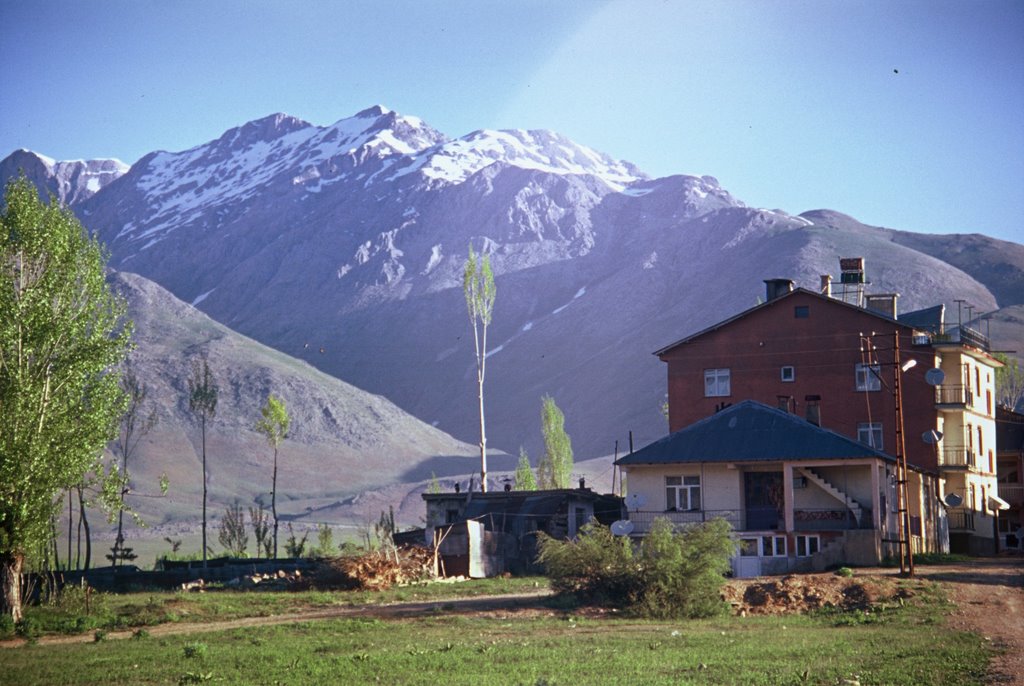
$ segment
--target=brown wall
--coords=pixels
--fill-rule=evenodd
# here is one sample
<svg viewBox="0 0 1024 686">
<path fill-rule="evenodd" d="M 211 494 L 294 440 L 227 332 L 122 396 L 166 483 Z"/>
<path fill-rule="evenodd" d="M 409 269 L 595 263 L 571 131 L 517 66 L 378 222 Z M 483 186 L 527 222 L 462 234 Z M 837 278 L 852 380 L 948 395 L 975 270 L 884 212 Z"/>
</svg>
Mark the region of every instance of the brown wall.
<svg viewBox="0 0 1024 686">
<path fill-rule="evenodd" d="M 858 422 L 881 422 L 883 426 L 883 451 L 895 455 L 895 404 L 893 394 L 893 330 L 900 330 L 901 361 L 915 356 L 919 364 L 902 376 L 905 441 L 908 461 L 924 468 L 937 468 L 934 448 L 923 443 L 920 435 L 935 426 L 934 389 L 923 381 L 925 371 L 934 366 L 935 355 L 930 346 L 913 346 L 912 330 L 862 310 L 806 292 L 797 291 L 766 304 L 733 321 L 661 354 L 668 366 L 669 430 L 676 431 L 714 413 L 717 404 L 753 399 L 777 407 L 779 394 L 794 397 L 796 414 L 806 417 L 807 395 L 820 395 L 821 425 L 856 439 Z M 879 391 L 857 392 L 854 365 L 865 360 L 860 351 L 860 334 L 884 334 L 873 338 L 884 383 Z M 704 369 L 730 368 L 731 392 L 728 397 L 704 397 Z M 787 365 L 795 367 L 795 381 L 781 381 L 781 367 Z M 795 306 L 807 306 L 808 318 L 795 318 Z"/>
</svg>

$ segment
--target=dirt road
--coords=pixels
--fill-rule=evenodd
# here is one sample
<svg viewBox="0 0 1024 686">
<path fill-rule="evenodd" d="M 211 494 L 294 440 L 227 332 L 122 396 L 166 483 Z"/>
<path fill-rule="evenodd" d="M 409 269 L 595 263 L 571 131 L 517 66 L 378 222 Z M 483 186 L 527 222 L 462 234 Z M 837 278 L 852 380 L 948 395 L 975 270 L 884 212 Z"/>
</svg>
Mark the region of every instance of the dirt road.
<svg viewBox="0 0 1024 686">
<path fill-rule="evenodd" d="M 1004 652 L 993 660 L 986 684 L 1024 686 L 1024 556 L 981 559 L 965 564 L 945 566 L 918 566 L 915 571 L 917 577 L 943 583 L 957 609 L 951 620 L 953 627 L 979 633 Z"/>
</svg>

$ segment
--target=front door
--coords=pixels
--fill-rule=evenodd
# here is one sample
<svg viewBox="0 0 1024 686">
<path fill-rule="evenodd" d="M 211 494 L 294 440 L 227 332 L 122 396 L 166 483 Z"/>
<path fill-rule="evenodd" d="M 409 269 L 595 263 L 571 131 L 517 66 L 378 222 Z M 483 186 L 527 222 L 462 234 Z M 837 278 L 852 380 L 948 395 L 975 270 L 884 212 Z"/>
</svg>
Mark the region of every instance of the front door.
<svg viewBox="0 0 1024 686">
<path fill-rule="evenodd" d="M 775 530 L 779 529 L 783 518 L 783 472 L 744 472 L 744 496 L 746 519 L 746 530 L 755 531 Z"/>
</svg>

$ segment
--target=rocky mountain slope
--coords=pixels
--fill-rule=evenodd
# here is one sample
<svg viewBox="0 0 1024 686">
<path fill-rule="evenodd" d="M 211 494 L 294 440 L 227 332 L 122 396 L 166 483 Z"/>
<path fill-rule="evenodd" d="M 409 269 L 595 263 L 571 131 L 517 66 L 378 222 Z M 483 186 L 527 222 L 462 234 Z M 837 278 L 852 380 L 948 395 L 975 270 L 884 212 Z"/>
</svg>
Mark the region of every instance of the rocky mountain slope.
<svg viewBox="0 0 1024 686">
<path fill-rule="evenodd" d="M 218 516 L 225 505 L 237 499 L 246 505 L 258 498 L 268 504 L 271 479 L 271 453 L 263 437 L 253 429 L 269 392 L 284 399 L 292 419 L 292 431 L 280 448 L 278 509 L 284 515 L 298 515 L 325 504 L 350 501 L 355 494 L 396 482 L 427 480 L 430 476 L 469 475 L 478 469 L 478 451 L 406 414 L 385 398 L 369 394 L 224 327 L 149 280 L 126 272 L 112 276 L 114 288 L 126 297 L 135 327 L 136 348 L 131 355 L 131 367 L 149 389 L 149 407 L 156 408 L 158 422 L 140 445 L 129 466 L 135 493 L 154 494 L 162 471 L 167 473 L 171 486 L 167 498 L 134 498 L 133 504 L 151 524 L 197 519 L 202 496 L 200 427 L 188 408 L 187 385 L 193 362 L 205 354 L 220 390 L 215 417 L 207 425 L 207 448 L 212 516 Z M 494 458 L 497 465 L 509 466 L 511 459 Z"/>
<path fill-rule="evenodd" d="M 795 214 L 746 206 L 710 176 L 649 178 L 636 168 L 547 131 L 478 131 L 453 140 L 417 118 L 374 107 L 324 128 L 281 114 L 246 124 L 185 152 L 152 152 L 93 196 L 72 202 L 78 214 L 112 249 L 112 266 L 151 278 L 228 327 L 368 391 L 385 396 L 412 414 L 469 443 L 478 440 L 471 335 L 461 287 L 461 271 L 469 243 L 491 255 L 498 286 L 486 386 L 489 444 L 514 453 L 523 444 L 536 459 L 540 448 L 540 397 L 549 392 L 564 411 L 578 457 L 592 457 L 625 448 L 630 430 L 641 445 L 664 434 L 665 369 L 650 352 L 758 302 L 765 278 L 787 277 L 815 289 L 821 274 L 837 274 L 838 257 L 863 256 L 874 292 L 899 292 L 902 312 L 944 301 L 955 315 L 955 299 L 967 299 L 979 313 L 1024 303 L 1022 246 L 977 236 L 927 237 L 865 225 L 828 209 Z"/>
</svg>

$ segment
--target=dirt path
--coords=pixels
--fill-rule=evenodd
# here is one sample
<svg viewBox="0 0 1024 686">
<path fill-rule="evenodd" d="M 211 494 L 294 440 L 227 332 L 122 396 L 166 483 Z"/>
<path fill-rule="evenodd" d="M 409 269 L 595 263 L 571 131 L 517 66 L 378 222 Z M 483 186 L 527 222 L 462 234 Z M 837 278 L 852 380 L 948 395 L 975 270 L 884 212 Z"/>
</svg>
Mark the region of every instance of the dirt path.
<svg viewBox="0 0 1024 686">
<path fill-rule="evenodd" d="M 991 664 L 986 684 L 1024 686 L 1024 556 L 982 559 L 966 564 L 934 567 L 918 566 L 915 571 L 918 577 L 943 583 L 957 609 L 950 623 L 956 628 L 978 633 L 990 641 L 1003 652 L 995 657 Z"/>
<path fill-rule="evenodd" d="M 256 626 L 266 626 L 352 617 L 395 618 L 444 613 L 449 614 L 479 613 L 537 606 L 539 600 L 551 594 L 549 590 L 526 593 L 418 602 L 407 602 L 383 605 L 367 605 L 340 607 L 303 612 L 200 623 L 167 623 L 143 628 L 153 637 L 177 635 L 188 635 Z M 36 642 L 40 645 L 56 645 L 95 642 L 92 634 L 41 636 Z M 106 639 L 111 640 L 131 638 L 136 629 L 123 631 L 112 631 L 106 634 Z M 20 647 L 27 642 L 22 639 L 0 641 L 0 648 Z"/>
</svg>

